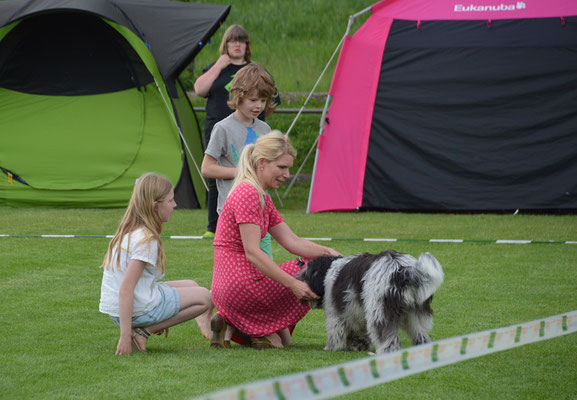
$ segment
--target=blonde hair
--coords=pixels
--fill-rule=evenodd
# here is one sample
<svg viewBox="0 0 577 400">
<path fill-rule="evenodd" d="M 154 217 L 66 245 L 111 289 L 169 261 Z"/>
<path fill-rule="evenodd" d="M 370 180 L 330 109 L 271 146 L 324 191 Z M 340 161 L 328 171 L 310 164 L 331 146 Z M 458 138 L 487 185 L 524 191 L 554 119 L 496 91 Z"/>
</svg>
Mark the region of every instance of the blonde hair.
<svg viewBox="0 0 577 400">
<path fill-rule="evenodd" d="M 162 226 L 162 222 L 155 208 L 155 203 L 165 200 L 173 187 L 171 182 L 166 178 L 157 174 L 151 173 L 145 173 L 140 177 L 135 185 L 129 204 L 116 232 L 109 245 L 103 263 L 104 268 L 112 267 L 113 263 L 112 256 L 115 249 L 116 251 L 116 258 L 115 262 L 120 270 L 120 257 L 122 241 L 125 235 L 130 234 L 137 229 L 142 228 L 145 234 L 145 241 L 157 240 L 158 246 L 158 254 L 156 267 L 164 273 L 166 261 L 165 255 L 160 236 Z"/>
<path fill-rule="evenodd" d="M 276 108 L 275 97 L 278 95 L 275 82 L 272 76 L 260 65 L 253 63 L 242 68 L 237 72 L 232 80 L 227 105 L 232 109 L 237 109 L 241 102 L 246 98 L 252 95 L 253 92 L 256 92 L 257 97 L 266 99 L 265 112 L 270 112 Z"/>
<path fill-rule="evenodd" d="M 241 25 L 235 24 L 229 27 L 225 32 L 222 39 L 219 49 L 221 55 L 227 54 L 227 43 L 233 41 L 238 41 L 246 43 L 246 49 L 245 53 L 244 58 L 247 63 L 250 63 L 252 54 L 251 50 L 249 37 L 247 31 Z"/>
<path fill-rule="evenodd" d="M 257 175 L 258 163 L 259 158 L 270 162 L 274 161 L 286 154 L 296 158 L 296 151 L 290 142 L 288 136 L 277 130 L 274 130 L 269 133 L 258 138 L 255 143 L 245 146 L 242 153 L 237 167 L 237 171 L 231 191 L 242 183 L 247 183 L 253 186 L 258 192 L 261 205 L 264 209 L 266 192 L 259 182 Z"/>
</svg>

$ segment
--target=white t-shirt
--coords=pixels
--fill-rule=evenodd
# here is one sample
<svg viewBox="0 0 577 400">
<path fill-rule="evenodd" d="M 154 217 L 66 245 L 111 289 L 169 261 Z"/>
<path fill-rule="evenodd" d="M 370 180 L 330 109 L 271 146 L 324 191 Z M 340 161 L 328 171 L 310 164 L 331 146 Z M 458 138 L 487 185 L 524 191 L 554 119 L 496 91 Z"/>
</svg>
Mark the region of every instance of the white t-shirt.
<svg viewBox="0 0 577 400">
<path fill-rule="evenodd" d="M 123 236 L 121 245 L 120 270 L 116 264 L 116 248 L 113 252 L 111 260 L 112 265 L 104 269 L 101 290 L 101 296 L 99 308 L 100 312 L 119 318 L 119 290 L 127 269 L 130 260 L 140 260 L 146 263 L 144 270 L 135 287 L 134 296 L 133 317 L 147 313 L 160 303 L 161 295 L 156 282 L 161 279 L 164 275 L 156 266 L 158 254 L 158 242 L 153 239 L 146 241 L 143 227 Z"/>
</svg>

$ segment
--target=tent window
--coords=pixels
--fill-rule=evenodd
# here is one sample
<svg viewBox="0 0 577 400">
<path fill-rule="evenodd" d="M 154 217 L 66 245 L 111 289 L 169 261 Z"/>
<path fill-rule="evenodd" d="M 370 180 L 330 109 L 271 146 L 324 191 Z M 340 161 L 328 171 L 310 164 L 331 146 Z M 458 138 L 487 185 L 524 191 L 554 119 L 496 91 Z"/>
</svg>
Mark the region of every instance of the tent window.
<svg viewBox="0 0 577 400">
<path fill-rule="evenodd" d="M 67 12 L 65 13 L 49 13 L 29 18 L 18 25 L 0 42 L 0 87 L 20 92 L 32 94 L 71 96 L 110 93 L 143 86 L 154 80 L 135 51 L 121 35 L 98 17 L 88 14 Z"/>
</svg>

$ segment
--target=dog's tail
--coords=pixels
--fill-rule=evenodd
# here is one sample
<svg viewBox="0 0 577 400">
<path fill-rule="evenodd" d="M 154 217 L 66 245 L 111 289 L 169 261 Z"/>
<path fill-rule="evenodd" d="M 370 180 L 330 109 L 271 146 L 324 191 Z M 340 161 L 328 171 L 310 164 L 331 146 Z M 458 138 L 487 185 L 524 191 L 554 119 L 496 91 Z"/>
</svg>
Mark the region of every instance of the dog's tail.
<svg viewBox="0 0 577 400">
<path fill-rule="evenodd" d="M 424 303 L 428 298 L 432 296 L 441 285 L 444 279 L 444 275 L 441 264 L 438 261 L 434 256 L 427 252 L 422 254 L 421 254 L 416 263 L 415 268 L 418 272 L 422 281 L 417 294 L 417 300 L 419 304 Z"/>
</svg>

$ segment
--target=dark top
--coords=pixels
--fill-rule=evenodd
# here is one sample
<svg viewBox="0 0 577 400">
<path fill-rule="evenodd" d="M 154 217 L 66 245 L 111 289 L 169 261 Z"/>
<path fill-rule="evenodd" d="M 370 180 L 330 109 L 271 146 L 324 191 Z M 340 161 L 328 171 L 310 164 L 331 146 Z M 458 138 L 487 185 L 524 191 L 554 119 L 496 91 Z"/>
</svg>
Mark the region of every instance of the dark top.
<svg viewBox="0 0 577 400">
<path fill-rule="evenodd" d="M 208 138 L 215 124 L 230 115 L 234 110 L 230 109 L 227 104 L 229 97 L 230 84 L 236 73 L 247 64 L 238 65 L 230 64 L 225 68 L 223 69 L 213 83 L 208 93 L 206 107 L 205 136 Z M 208 71 L 214 64 L 214 63 L 203 70 L 203 72 Z"/>
<path fill-rule="evenodd" d="M 230 115 L 234 110 L 230 109 L 227 104 L 229 97 L 229 92 L 231 83 L 236 73 L 247 64 L 238 65 L 230 64 L 223 69 L 213 83 L 208 93 L 206 107 L 205 132 L 206 143 L 207 145 L 212 130 L 215 124 Z M 277 105 L 281 103 L 279 94 L 274 100 Z M 265 112 L 263 111 L 258 118 L 265 121 Z M 204 69 L 203 73 L 207 72 L 214 64 L 214 63 Z"/>
</svg>

